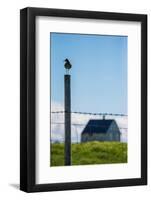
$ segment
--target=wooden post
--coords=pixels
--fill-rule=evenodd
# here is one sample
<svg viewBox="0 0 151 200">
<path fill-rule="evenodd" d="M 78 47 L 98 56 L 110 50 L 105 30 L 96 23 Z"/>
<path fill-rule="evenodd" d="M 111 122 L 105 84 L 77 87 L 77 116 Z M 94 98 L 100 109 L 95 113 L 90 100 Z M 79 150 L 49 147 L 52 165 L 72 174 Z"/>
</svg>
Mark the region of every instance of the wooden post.
<svg viewBox="0 0 151 200">
<path fill-rule="evenodd" d="M 65 94 L 64 93 L 65 102 L 65 165 L 71 165 L 71 100 L 70 83 L 70 75 L 68 74 L 67 73 L 64 77 L 64 82 L 65 90 L 64 88 Z"/>
</svg>

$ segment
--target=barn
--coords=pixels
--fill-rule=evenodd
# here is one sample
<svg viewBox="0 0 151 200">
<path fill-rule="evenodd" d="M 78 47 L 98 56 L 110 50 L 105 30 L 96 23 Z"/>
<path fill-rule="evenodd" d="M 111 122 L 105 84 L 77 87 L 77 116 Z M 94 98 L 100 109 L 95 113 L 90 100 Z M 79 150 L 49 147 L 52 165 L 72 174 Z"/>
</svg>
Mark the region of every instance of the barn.
<svg viewBox="0 0 151 200">
<path fill-rule="evenodd" d="M 121 133 L 117 124 L 115 120 L 111 119 L 90 119 L 87 124 L 83 130 L 81 136 L 81 142 L 96 141 L 120 141 L 120 137 Z"/>
</svg>

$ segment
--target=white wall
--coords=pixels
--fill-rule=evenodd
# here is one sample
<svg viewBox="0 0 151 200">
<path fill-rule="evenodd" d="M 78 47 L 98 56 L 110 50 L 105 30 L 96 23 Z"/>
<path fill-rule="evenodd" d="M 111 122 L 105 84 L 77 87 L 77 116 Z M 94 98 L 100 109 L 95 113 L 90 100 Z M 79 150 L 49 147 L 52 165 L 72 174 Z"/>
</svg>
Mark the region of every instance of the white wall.
<svg viewBox="0 0 151 200">
<path fill-rule="evenodd" d="M 30 0 L 3 0 L 0 4 L 0 136 L 1 134 L 0 143 L 0 199 L 19 199 L 34 200 L 62 199 L 64 198 L 69 199 L 90 199 L 94 198 L 99 199 L 124 199 L 146 199 L 144 200 L 150 199 L 151 191 L 151 187 L 149 186 L 129 187 L 104 189 L 61 192 L 53 192 L 29 194 L 24 193 L 18 190 L 19 178 L 19 9 L 29 6 L 57 8 L 78 9 L 105 11 L 121 12 L 144 13 L 149 14 L 148 20 L 149 22 L 149 35 L 151 34 L 150 13 L 151 7 L 150 0 L 133 1 L 131 0 L 85 0 L 77 0 L 73 1 L 69 0 L 36 0 L 38 1 Z M 151 183 L 151 174 L 149 170 L 149 184 Z M 151 169 L 151 159 L 149 159 L 149 169 Z M 150 37 L 147 44 L 151 43 Z M 149 114 L 149 122 L 151 118 L 151 114 Z M 149 85 L 151 85 L 151 78 L 149 81 Z M 149 55 L 151 54 L 149 45 Z M 149 152 L 151 152 L 151 147 L 149 147 Z M 149 134 L 149 142 L 151 138 Z M 151 60 L 149 59 L 149 65 Z M 151 145 L 150 141 L 148 145 Z"/>
</svg>

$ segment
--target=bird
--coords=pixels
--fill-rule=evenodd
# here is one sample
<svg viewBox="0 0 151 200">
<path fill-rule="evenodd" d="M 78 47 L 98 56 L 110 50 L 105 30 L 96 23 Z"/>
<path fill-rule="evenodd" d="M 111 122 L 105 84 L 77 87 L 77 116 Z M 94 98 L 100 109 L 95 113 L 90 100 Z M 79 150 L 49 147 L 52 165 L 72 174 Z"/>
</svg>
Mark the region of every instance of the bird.
<svg viewBox="0 0 151 200">
<path fill-rule="evenodd" d="M 67 70 L 71 69 L 72 66 L 69 60 L 67 58 L 63 61 L 65 62 L 64 66 Z"/>
</svg>

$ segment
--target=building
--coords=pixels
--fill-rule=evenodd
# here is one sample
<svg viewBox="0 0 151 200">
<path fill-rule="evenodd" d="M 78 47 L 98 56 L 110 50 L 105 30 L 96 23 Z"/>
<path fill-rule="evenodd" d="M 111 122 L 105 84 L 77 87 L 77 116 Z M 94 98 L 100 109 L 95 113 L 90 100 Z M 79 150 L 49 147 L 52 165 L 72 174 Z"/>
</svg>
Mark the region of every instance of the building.
<svg viewBox="0 0 151 200">
<path fill-rule="evenodd" d="M 117 124 L 115 120 L 107 119 L 91 119 L 87 124 L 82 132 L 81 137 L 81 142 L 96 141 L 120 141 L 120 137 L 121 133 Z"/>
</svg>

